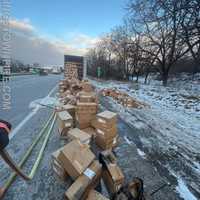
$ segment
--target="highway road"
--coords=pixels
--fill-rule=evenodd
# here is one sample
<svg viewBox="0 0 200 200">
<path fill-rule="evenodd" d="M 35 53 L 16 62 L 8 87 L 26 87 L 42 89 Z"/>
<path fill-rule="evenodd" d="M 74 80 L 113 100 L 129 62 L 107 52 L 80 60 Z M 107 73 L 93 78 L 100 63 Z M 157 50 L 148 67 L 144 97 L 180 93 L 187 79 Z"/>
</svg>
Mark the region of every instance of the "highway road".
<svg viewBox="0 0 200 200">
<path fill-rule="evenodd" d="M 32 116 L 37 114 L 41 107 L 42 106 L 37 106 L 33 107 L 32 102 L 38 99 L 42 99 L 48 96 L 53 96 L 51 95 L 55 94 L 56 86 L 58 82 L 62 77 L 61 75 L 53 75 L 43 76 L 33 75 L 30 75 L 26 76 L 20 76 L 12 77 L 12 79 L 9 84 L 8 84 L 11 89 L 11 109 L 7 110 L 3 110 L 2 106 L 3 102 L 1 97 L 0 102 L 0 118 L 3 119 L 7 120 L 11 122 L 13 126 L 13 132 L 17 132 L 25 123 L 30 123 Z M 0 82 L 0 87 L 2 87 L 2 82 Z"/>
</svg>

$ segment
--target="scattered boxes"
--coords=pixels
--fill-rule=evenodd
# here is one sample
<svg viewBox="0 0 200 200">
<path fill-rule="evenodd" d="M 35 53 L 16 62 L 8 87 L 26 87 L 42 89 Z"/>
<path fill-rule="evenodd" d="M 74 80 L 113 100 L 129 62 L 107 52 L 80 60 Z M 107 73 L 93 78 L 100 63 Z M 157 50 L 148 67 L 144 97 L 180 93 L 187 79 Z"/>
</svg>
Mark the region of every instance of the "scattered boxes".
<svg viewBox="0 0 200 200">
<path fill-rule="evenodd" d="M 64 147 L 60 152 L 59 156 L 58 157 L 66 171 L 70 176 L 73 180 L 74 180 L 80 176 L 92 162 L 94 160 L 95 156 L 89 148 L 89 146 L 81 143 L 79 140 L 75 140 L 73 141 L 72 141 L 66 145 Z"/>
<path fill-rule="evenodd" d="M 88 195 L 87 200 L 110 200 L 98 192 L 94 190 L 91 190 Z"/>
<path fill-rule="evenodd" d="M 52 168 L 57 178 L 62 181 L 66 181 L 68 176 L 68 175 L 63 167 L 61 162 L 58 158 L 59 155 L 61 150 L 62 150 L 62 148 L 58 150 L 53 153 L 52 154 L 51 159 L 52 157 L 51 162 Z"/>
<path fill-rule="evenodd" d="M 69 129 L 68 136 L 69 138 L 73 140 L 76 139 L 80 140 L 81 143 L 86 144 L 90 144 L 92 136 L 85 132 L 77 128 L 75 128 L 70 130 Z"/>
<path fill-rule="evenodd" d="M 92 127 L 87 127 L 89 128 L 82 129 L 82 130 L 90 135 L 92 135 L 90 136 L 94 138 L 96 135 L 96 130 Z"/>
<path fill-rule="evenodd" d="M 58 107 L 58 110 L 61 111 L 66 111 L 71 115 L 74 120 L 75 118 L 75 109 L 76 107 L 75 106 L 70 104 L 65 104 L 67 105 L 62 105 Z"/>
<path fill-rule="evenodd" d="M 137 100 L 130 96 L 126 93 L 116 90 L 118 89 L 113 89 L 107 88 L 109 89 L 103 89 L 101 92 L 102 95 L 105 96 L 109 96 L 116 100 L 119 103 L 126 107 L 140 108 L 139 109 L 146 107 L 148 107 L 150 106 L 142 102 L 137 101 Z"/>
<path fill-rule="evenodd" d="M 93 161 L 91 165 L 86 169 L 85 170 L 82 175 L 77 178 L 75 182 L 71 185 L 69 189 L 66 191 L 65 196 L 67 200 L 85 200 L 87 197 L 90 190 L 96 187 L 100 183 L 101 171 L 102 167 L 100 163 L 96 160 L 94 161 Z"/>
<path fill-rule="evenodd" d="M 116 159 L 114 155 L 111 151 L 105 151 L 100 153 L 100 161 L 102 164 L 103 165 L 103 169 L 102 176 L 107 189 L 111 196 L 112 195 L 120 190 L 119 189 L 122 187 L 122 186 L 124 182 L 124 176 L 121 170 L 117 164 Z"/>
<path fill-rule="evenodd" d="M 95 141 L 98 146 L 104 150 L 114 148 L 117 144 L 118 135 L 117 134 L 117 114 L 109 111 L 105 111 L 96 115 L 96 119 L 92 121 L 92 126 L 95 127 L 96 131 L 96 134 Z"/>
<path fill-rule="evenodd" d="M 68 131 L 69 131 L 69 129 L 73 127 L 73 119 L 71 115 L 66 111 L 60 111 L 62 112 L 57 112 L 58 124 L 58 129 L 61 136 L 66 136 Z"/>
</svg>

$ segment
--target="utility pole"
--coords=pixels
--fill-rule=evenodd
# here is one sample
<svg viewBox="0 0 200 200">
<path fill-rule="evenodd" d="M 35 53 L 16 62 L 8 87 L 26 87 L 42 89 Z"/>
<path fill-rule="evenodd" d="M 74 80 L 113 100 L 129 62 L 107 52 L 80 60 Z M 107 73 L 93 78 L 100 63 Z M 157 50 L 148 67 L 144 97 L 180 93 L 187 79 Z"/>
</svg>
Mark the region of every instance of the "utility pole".
<svg viewBox="0 0 200 200">
<path fill-rule="evenodd" d="M 83 70 L 83 79 L 84 81 L 87 77 L 87 57 L 84 57 Z"/>
</svg>

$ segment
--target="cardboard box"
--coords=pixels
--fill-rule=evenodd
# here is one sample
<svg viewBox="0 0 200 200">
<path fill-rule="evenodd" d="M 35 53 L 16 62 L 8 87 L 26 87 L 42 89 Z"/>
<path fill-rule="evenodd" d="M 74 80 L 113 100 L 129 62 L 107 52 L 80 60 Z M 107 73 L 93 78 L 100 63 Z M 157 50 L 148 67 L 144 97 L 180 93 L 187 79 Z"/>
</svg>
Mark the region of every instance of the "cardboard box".
<svg viewBox="0 0 200 200">
<path fill-rule="evenodd" d="M 106 123 L 100 119 L 96 117 L 92 120 L 91 125 L 93 125 L 91 126 L 95 128 L 98 129 L 96 128 L 103 130 L 111 129 L 115 127 L 116 129 L 117 127 L 117 123 L 115 122 L 110 123 Z"/>
<path fill-rule="evenodd" d="M 70 139 L 77 139 L 81 141 L 81 143 L 86 144 L 90 144 L 92 136 L 85 132 L 77 128 L 73 128 L 75 129 L 72 129 L 68 131 L 68 135 Z"/>
<path fill-rule="evenodd" d="M 94 188 L 99 184 L 101 175 L 101 171 L 102 167 L 100 163 L 96 160 L 84 171 L 84 173 L 80 176 L 78 177 L 76 181 L 72 184 L 68 190 L 66 191 L 65 196 L 67 200 L 85 200 L 87 197 L 90 190 Z"/>
<path fill-rule="evenodd" d="M 117 192 L 118 192 L 122 185 L 123 185 L 124 181 L 124 176 L 121 170 L 117 164 L 115 157 L 111 151 L 105 151 L 107 152 L 102 152 L 100 155 L 100 162 L 102 163 L 103 167 L 103 171 L 102 176 L 107 189 L 110 194 L 112 195 Z"/>
<path fill-rule="evenodd" d="M 66 122 L 70 122 L 71 121 L 72 123 L 73 119 L 72 121 L 72 116 L 66 111 L 62 111 L 57 113 L 59 119 Z"/>
<path fill-rule="evenodd" d="M 98 135 L 96 135 L 95 140 L 96 145 L 102 149 L 103 150 L 112 149 L 117 146 L 118 141 L 118 137 L 116 136 L 115 138 L 107 139 Z"/>
<path fill-rule="evenodd" d="M 75 140 L 64 146 L 65 147 L 61 151 L 58 158 L 62 163 L 63 167 L 73 180 L 74 180 L 81 175 L 84 171 L 92 162 L 95 158 L 95 156 L 89 148 L 89 146 L 87 145 L 82 144 L 79 140 Z"/>
<path fill-rule="evenodd" d="M 62 112 L 57 112 L 58 126 L 59 132 L 62 136 L 63 135 L 63 131 L 71 125 L 72 128 L 73 124 L 73 119 L 71 115 L 66 111 L 60 111 Z"/>
<path fill-rule="evenodd" d="M 114 182 L 111 175 L 108 171 L 104 170 L 102 173 L 103 180 L 108 191 L 111 196 L 117 192 L 119 191 L 123 184 L 124 180 L 121 180 L 121 183 L 120 181 L 116 182 Z"/>
<path fill-rule="evenodd" d="M 98 192 L 94 190 L 91 190 L 88 195 L 87 200 L 109 200 L 109 199 Z"/>
<path fill-rule="evenodd" d="M 96 135 L 96 131 L 93 127 L 89 127 L 81 130 L 83 130 L 83 131 L 87 133 L 93 137 L 97 136 Z"/>
<path fill-rule="evenodd" d="M 54 173 L 58 179 L 62 181 L 66 181 L 69 176 L 68 175 L 65 170 L 62 166 L 62 164 L 60 160 L 59 161 L 58 157 L 60 153 L 60 151 L 64 148 L 61 148 L 59 149 L 53 153 L 52 152 L 51 161 L 51 165 L 54 172 Z"/>
<path fill-rule="evenodd" d="M 96 114 L 97 112 L 97 107 L 98 107 L 97 103 L 92 102 L 88 103 L 90 102 L 81 103 L 83 102 L 77 102 L 76 112 L 79 113 L 91 113 Z"/>
<path fill-rule="evenodd" d="M 96 93 L 92 92 L 79 92 L 78 96 L 79 102 L 83 103 L 86 102 L 93 102 L 98 103 L 98 99 Z"/>
<path fill-rule="evenodd" d="M 76 113 L 76 126 L 81 129 L 87 128 L 91 126 L 91 123 L 94 118 L 95 118 L 95 114 L 89 113 Z"/>
<path fill-rule="evenodd" d="M 105 138 L 106 139 L 113 138 L 117 136 L 117 128 L 115 125 L 113 128 L 105 129 L 101 130 L 103 129 L 97 128 L 96 127 L 96 131 L 97 135 L 99 135 Z"/>
<path fill-rule="evenodd" d="M 82 85 L 82 90 L 86 92 L 92 92 L 94 90 L 92 86 L 89 82 L 83 82 Z"/>
<path fill-rule="evenodd" d="M 103 163 L 101 164 L 106 165 L 106 163 L 117 163 L 117 159 L 114 154 L 111 150 L 104 150 L 106 151 L 102 151 L 100 154 L 100 163 Z"/>
<path fill-rule="evenodd" d="M 76 125 L 79 129 L 83 129 L 87 128 L 91 126 L 91 123 L 89 122 L 82 122 L 76 121 Z"/>
<path fill-rule="evenodd" d="M 75 109 L 76 107 L 75 106 L 70 104 L 65 104 L 67 105 L 63 105 L 62 108 L 63 110 L 68 112 L 72 117 L 74 120 L 75 116 Z"/>
<path fill-rule="evenodd" d="M 103 112 L 102 112 L 98 114 L 97 115 L 97 120 L 101 120 L 102 123 L 117 123 L 117 114 L 113 112 L 109 111 L 105 111 Z"/>
</svg>

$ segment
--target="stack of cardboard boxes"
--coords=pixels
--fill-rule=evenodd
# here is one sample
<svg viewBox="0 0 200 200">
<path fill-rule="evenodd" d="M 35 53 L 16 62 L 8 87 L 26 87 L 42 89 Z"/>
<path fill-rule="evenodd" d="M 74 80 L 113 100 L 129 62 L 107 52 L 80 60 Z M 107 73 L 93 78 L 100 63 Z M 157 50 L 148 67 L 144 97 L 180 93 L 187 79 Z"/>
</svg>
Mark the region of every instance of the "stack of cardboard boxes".
<svg viewBox="0 0 200 200">
<path fill-rule="evenodd" d="M 70 80 L 74 80 L 72 79 L 77 80 L 78 80 L 78 69 L 76 64 L 72 63 L 68 63 L 65 65 L 64 74 L 65 78 L 69 79 Z"/>
<path fill-rule="evenodd" d="M 66 111 L 60 111 L 62 112 L 57 112 L 58 126 L 58 130 L 61 137 L 66 137 L 69 130 L 70 129 L 73 127 L 73 119 L 71 115 Z"/>
<path fill-rule="evenodd" d="M 78 102 L 77 101 L 76 112 L 76 124 L 78 128 L 82 129 L 90 127 L 91 125 L 92 120 L 95 118 L 97 111 L 97 103 L 91 102 L 86 103 Z"/>
<path fill-rule="evenodd" d="M 68 83 L 66 79 L 62 80 L 59 82 L 59 97 L 61 97 L 66 90 L 67 90 L 69 86 L 68 87 Z"/>
<path fill-rule="evenodd" d="M 96 119 L 92 121 L 92 126 L 96 129 L 96 133 L 95 142 L 97 146 L 104 150 L 109 149 L 116 147 L 118 141 L 117 126 L 117 114 L 109 111 L 105 111 L 96 115 Z"/>
</svg>

